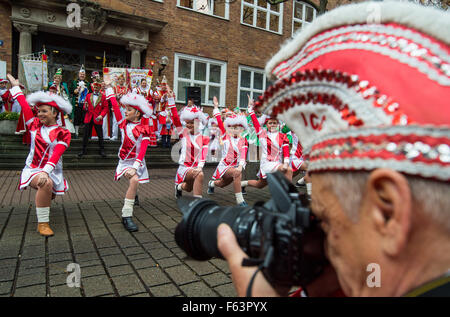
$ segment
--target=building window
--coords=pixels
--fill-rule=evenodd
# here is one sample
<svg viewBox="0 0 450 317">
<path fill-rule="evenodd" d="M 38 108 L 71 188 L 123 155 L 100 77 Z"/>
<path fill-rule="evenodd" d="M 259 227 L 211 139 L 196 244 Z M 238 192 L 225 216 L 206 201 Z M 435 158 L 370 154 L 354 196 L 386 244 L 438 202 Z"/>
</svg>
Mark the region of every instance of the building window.
<svg viewBox="0 0 450 317">
<path fill-rule="evenodd" d="M 219 0 L 177 0 L 177 6 L 183 8 L 192 10 L 201 13 L 215 16 L 220 17 L 225 19 L 229 19 L 229 1 Z"/>
<path fill-rule="evenodd" d="M 293 36 L 297 30 L 302 29 L 307 25 L 311 23 L 316 17 L 317 11 L 313 6 L 304 2 L 295 0 L 297 1 L 294 1 L 293 11 L 293 15 L 292 34 Z"/>
<path fill-rule="evenodd" d="M 256 101 L 260 95 L 262 95 L 266 89 L 270 84 L 267 78 L 263 69 L 252 68 L 245 66 L 239 66 L 238 91 L 238 104 L 240 108 L 248 108 L 248 96 Z"/>
<path fill-rule="evenodd" d="M 283 4 L 273 5 L 269 4 L 266 0 L 242 0 L 241 11 L 241 23 L 245 25 L 249 25 L 254 27 L 281 34 L 282 30 Z"/>
<path fill-rule="evenodd" d="M 225 106 L 226 82 L 226 73 L 227 63 L 215 60 L 203 58 L 182 54 L 175 54 L 174 90 L 176 93 L 176 102 L 181 103 L 186 103 L 186 87 L 191 86 L 201 87 L 201 105 L 212 105 L 214 95 L 218 98 L 220 104 Z"/>
</svg>

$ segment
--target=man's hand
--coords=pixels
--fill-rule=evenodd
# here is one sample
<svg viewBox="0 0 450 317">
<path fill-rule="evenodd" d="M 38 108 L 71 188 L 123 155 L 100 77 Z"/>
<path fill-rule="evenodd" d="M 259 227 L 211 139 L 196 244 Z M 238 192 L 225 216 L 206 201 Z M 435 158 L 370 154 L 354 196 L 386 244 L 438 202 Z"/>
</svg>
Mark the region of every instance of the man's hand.
<svg viewBox="0 0 450 317">
<path fill-rule="evenodd" d="M 237 292 L 237 296 L 242 297 L 246 296 L 246 291 L 252 276 L 257 268 L 255 267 L 244 267 L 241 265 L 243 259 L 248 257 L 243 251 L 238 244 L 235 236 L 231 228 L 226 224 L 219 224 L 217 234 L 218 248 L 221 253 L 228 263 L 232 276 L 233 283 Z M 253 284 L 251 292 L 252 296 L 257 297 L 274 297 L 279 295 L 267 281 L 261 272 L 258 272 Z"/>
<path fill-rule="evenodd" d="M 14 78 L 11 74 L 7 74 L 7 77 L 12 87 L 19 86 L 20 82 L 19 84 L 19 80 Z"/>
<path fill-rule="evenodd" d="M 127 170 L 124 175 L 129 179 L 133 177 L 135 174 L 136 176 L 136 169 L 132 168 L 131 168 Z"/>
<path fill-rule="evenodd" d="M 49 175 L 45 172 L 40 172 L 38 175 L 38 179 L 37 186 L 40 187 L 44 186 L 47 183 Z"/>
<path fill-rule="evenodd" d="M 240 173 L 242 173 L 243 166 L 241 165 L 240 165 L 235 169 Z"/>
<path fill-rule="evenodd" d="M 79 92 L 78 88 L 74 90 L 74 94 L 76 94 L 76 96 Z"/>
<path fill-rule="evenodd" d="M 99 121 L 103 119 L 102 115 L 99 115 L 96 119 L 96 121 Z"/>
</svg>

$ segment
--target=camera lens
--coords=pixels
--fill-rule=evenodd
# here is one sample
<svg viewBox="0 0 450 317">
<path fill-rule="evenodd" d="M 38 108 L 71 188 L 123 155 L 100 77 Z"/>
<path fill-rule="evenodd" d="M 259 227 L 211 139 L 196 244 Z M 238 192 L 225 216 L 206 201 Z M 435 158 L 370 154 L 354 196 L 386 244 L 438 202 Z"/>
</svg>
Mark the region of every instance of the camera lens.
<svg viewBox="0 0 450 317">
<path fill-rule="evenodd" d="M 237 236 L 238 241 L 245 252 L 249 247 L 250 235 L 255 234 L 255 230 L 251 230 L 251 226 L 254 221 L 254 212 L 253 207 L 236 207 L 232 206 L 222 207 L 217 205 L 214 201 L 203 199 L 198 199 L 187 197 L 181 197 L 177 202 L 183 214 L 183 218 L 176 228 L 175 235 L 175 240 L 179 247 L 185 251 L 187 255 L 197 260 L 207 260 L 213 257 L 223 258 L 217 247 L 217 228 L 222 222 L 230 225 Z"/>
</svg>

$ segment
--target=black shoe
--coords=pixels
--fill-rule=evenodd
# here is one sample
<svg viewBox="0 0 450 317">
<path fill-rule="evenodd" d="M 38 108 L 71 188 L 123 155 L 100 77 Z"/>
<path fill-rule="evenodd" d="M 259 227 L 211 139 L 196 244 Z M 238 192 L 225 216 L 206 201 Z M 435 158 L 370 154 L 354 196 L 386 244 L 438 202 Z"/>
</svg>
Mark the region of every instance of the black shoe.
<svg viewBox="0 0 450 317">
<path fill-rule="evenodd" d="M 177 185 L 175 185 L 175 196 L 177 200 L 179 198 L 182 197 L 182 190 L 178 190 Z"/>
<path fill-rule="evenodd" d="M 122 217 L 122 222 L 124 226 L 127 231 L 132 232 L 138 231 L 138 226 L 133 222 L 132 217 Z"/>
<path fill-rule="evenodd" d="M 83 155 L 86 155 L 86 152 L 82 151 L 84 152 L 80 152 L 77 156 L 78 158 L 82 158 Z"/>
<path fill-rule="evenodd" d="M 247 193 L 245 189 L 247 187 L 243 186 L 241 187 L 242 195 L 247 195 Z"/>
<path fill-rule="evenodd" d="M 212 183 L 210 182 L 214 182 L 213 181 L 209 181 L 208 186 L 207 194 L 214 194 L 214 187 L 209 185 Z"/>
<path fill-rule="evenodd" d="M 140 201 L 139 203 L 138 195 L 136 195 L 135 198 L 134 206 L 140 206 Z"/>
<path fill-rule="evenodd" d="M 102 158 L 106 158 L 107 156 L 104 151 L 105 150 L 101 150 L 99 153 Z"/>
</svg>

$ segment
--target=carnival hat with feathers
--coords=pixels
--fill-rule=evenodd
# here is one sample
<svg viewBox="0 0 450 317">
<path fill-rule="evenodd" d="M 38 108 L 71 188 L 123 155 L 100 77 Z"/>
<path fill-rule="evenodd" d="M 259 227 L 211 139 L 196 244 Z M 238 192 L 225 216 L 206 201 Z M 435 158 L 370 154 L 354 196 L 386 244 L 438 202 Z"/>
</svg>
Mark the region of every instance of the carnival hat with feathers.
<svg viewBox="0 0 450 317">
<path fill-rule="evenodd" d="M 59 111 L 69 114 L 72 112 L 72 107 L 71 103 L 67 101 L 59 95 L 53 93 L 40 91 L 28 95 L 27 102 L 32 106 L 38 107 L 42 105 L 47 105 L 55 108 Z"/>
<path fill-rule="evenodd" d="M 206 116 L 205 115 L 201 110 L 196 107 L 186 107 L 181 114 L 180 119 L 182 122 L 186 122 L 188 120 L 194 120 L 198 119 L 199 120 L 204 124 L 206 124 L 207 120 Z"/>
<path fill-rule="evenodd" d="M 246 117 L 241 115 L 233 114 L 232 114 L 225 119 L 224 123 L 225 127 L 227 127 L 235 125 L 239 125 L 246 129 L 248 128 L 248 125 Z"/>
<path fill-rule="evenodd" d="M 121 98 L 120 101 L 121 104 L 132 107 L 139 111 L 144 115 L 148 117 L 152 116 L 152 109 L 149 105 L 147 100 L 144 96 L 134 93 L 128 93 Z"/>
</svg>

